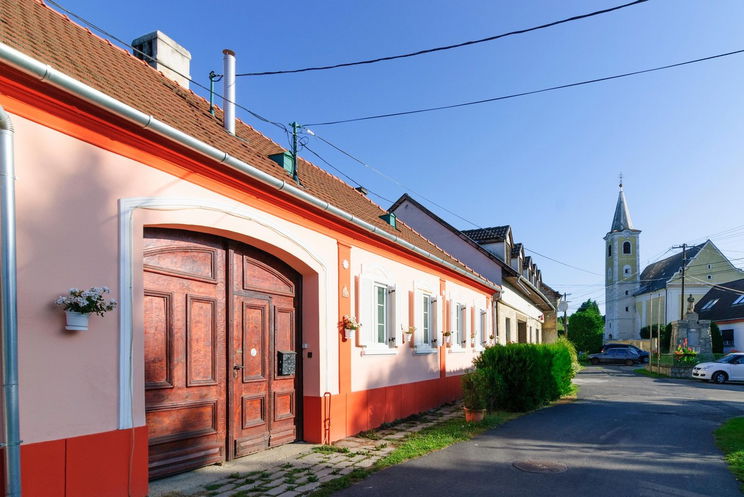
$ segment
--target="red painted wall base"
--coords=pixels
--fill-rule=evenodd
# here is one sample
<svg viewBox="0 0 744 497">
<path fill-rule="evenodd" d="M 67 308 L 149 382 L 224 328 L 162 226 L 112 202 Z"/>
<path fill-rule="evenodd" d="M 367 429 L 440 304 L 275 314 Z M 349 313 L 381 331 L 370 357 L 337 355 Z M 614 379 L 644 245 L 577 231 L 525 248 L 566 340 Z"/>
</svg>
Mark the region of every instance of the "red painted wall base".
<svg viewBox="0 0 744 497">
<path fill-rule="evenodd" d="M 323 397 L 304 396 L 304 440 L 313 443 L 329 443 L 379 426 L 384 423 L 403 418 L 441 405 L 461 397 L 461 376 L 452 376 L 443 378 L 343 394 Z"/>
<path fill-rule="evenodd" d="M 22 491 L 24 497 L 145 497 L 148 492 L 147 459 L 147 427 L 139 427 L 131 430 L 122 430 L 51 441 L 22 445 L 21 450 Z"/>
</svg>

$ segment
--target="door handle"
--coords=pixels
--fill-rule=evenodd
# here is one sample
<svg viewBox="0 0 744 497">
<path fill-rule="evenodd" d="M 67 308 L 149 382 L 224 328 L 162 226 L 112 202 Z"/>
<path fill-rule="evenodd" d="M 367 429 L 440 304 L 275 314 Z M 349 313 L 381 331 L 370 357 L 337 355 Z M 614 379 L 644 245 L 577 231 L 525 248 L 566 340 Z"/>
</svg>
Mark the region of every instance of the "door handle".
<svg viewBox="0 0 744 497">
<path fill-rule="evenodd" d="M 233 367 L 233 376 L 236 380 L 238 377 L 239 371 L 243 370 L 244 368 L 244 366 L 236 364 Z"/>
</svg>

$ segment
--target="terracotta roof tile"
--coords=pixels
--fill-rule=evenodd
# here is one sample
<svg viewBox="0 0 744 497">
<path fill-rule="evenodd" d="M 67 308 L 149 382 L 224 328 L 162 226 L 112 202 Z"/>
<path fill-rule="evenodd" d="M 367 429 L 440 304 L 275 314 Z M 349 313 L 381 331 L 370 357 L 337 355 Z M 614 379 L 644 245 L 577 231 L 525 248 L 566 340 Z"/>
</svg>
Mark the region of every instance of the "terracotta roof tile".
<svg viewBox="0 0 744 497">
<path fill-rule="evenodd" d="M 229 134 L 222 128 L 222 111 L 218 108 L 214 117 L 210 114 L 208 101 L 179 85 L 128 52 L 93 34 L 52 9 L 34 0 L 0 0 L 0 42 L 32 57 L 130 106 L 219 149 L 277 178 L 286 179 L 289 174 L 266 156 L 285 150 L 280 146 L 240 120 L 236 124 L 236 137 Z M 352 187 L 308 161 L 301 160 L 299 170 L 302 187 L 309 193 L 355 215 L 371 224 L 460 267 L 468 267 L 402 223 L 398 223 L 397 231 L 378 217 L 386 212 Z"/>
</svg>

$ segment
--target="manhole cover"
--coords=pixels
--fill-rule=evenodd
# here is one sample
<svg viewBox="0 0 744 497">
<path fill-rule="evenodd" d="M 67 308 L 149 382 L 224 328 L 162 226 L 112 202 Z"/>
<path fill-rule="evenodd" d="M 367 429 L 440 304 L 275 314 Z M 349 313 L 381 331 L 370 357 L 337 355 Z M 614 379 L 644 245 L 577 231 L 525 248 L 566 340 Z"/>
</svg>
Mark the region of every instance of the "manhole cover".
<svg viewBox="0 0 744 497">
<path fill-rule="evenodd" d="M 567 471 L 568 467 L 564 464 L 550 461 L 532 460 L 527 460 L 523 461 L 518 461 L 513 463 L 513 466 L 521 471 L 533 473 L 561 473 Z"/>
</svg>

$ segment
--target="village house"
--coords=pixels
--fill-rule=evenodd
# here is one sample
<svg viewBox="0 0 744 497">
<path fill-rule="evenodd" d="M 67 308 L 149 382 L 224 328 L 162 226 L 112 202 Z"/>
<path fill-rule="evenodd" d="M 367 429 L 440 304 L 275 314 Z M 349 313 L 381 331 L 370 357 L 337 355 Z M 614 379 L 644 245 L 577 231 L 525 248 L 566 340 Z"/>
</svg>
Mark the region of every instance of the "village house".
<svg viewBox="0 0 744 497">
<path fill-rule="evenodd" d="M 542 282 L 542 274 L 529 256 L 525 256 L 522 244 L 514 244 L 511 226 L 504 226 L 460 231 L 439 217 L 409 195 L 405 193 L 390 207 L 390 211 L 418 232 L 501 287 L 500 295 L 494 295 L 493 304 L 494 325 L 490 332 L 498 343 L 531 343 L 552 342 L 557 339 L 556 326 L 556 305 L 560 295 Z"/>
<path fill-rule="evenodd" d="M 4 204 L 3 307 L 10 336 L 18 336 L 17 352 L 5 350 L 6 370 L 17 366 L 17 385 L 4 380 L 9 485 L 15 485 L 20 470 L 24 497 L 147 496 L 148 480 L 214 463 L 296 440 L 327 443 L 456 399 L 460 394 L 460 375 L 468 369 L 493 326 L 490 309 L 503 290 L 497 281 L 480 275 L 343 182 L 305 160 L 294 161 L 283 148 L 235 117 L 230 101 L 211 114 L 209 102 L 188 89 L 188 51 L 158 32 L 137 40 L 141 50 L 159 59 L 151 65 L 92 33 L 37 0 L 0 0 L 0 76 L 1 174 L 11 201 Z M 52 302 L 71 287 L 84 288 L 108 285 L 119 302 L 117 310 L 90 318 L 87 331 L 66 331 L 64 312 Z M 541 341 L 542 313 L 550 312 L 550 303 L 540 295 L 540 274 L 529 264 L 524 272 L 503 266 L 510 294 L 527 287 L 536 310 L 525 314 L 530 341 Z M 224 51 L 228 92 L 236 54 Z M 516 342 L 519 317 L 515 315 L 511 337 Z M 362 325 L 343 327 L 344 315 Z"/>
<path fill-rule="evenodd" d="M 694 309 L 699 315 L 700 319 L 712 321 L 719 326 L 723 343 L 723 353 L 744 350 L 744 279 L 726 282 L 713 286 L 703 297 L 699 299 Z"/>
</svg>

